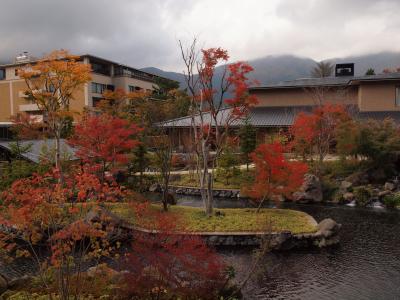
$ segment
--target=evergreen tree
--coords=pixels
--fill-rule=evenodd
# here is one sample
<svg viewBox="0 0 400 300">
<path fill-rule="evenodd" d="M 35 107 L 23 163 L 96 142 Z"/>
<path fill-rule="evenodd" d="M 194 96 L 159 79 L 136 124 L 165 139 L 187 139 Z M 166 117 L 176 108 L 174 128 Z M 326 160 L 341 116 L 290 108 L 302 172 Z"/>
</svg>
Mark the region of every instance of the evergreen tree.
<svg viewBox="0 0 400 300">
<path fill-rule="evenodd" d="M 256 146 L 256 131 L 255 129 L 249 121 L 247 118 L 244 125 L 240 130 L 239 132 L 240 142 L 240 149 L 245 159 L 247 171 L 248 171 L 249 167 L 249 162 L 251 161 L 250 156 L 251 153 L 255 150 Z"/>
<path fill-rule="evenodd" d="M 376 75 L 375 72 L 376 71 L 372 68 L 370 68 L 366 71 L 365 75 Z"/>
</svg>

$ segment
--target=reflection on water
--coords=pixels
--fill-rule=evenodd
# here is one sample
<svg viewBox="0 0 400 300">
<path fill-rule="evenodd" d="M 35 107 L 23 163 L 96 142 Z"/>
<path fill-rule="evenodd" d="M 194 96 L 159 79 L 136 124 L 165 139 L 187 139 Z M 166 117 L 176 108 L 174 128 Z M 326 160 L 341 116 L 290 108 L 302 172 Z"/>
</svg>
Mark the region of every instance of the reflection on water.
<svg viewBox="0 0 400 300">
<path fill-rule="evenodd" d="M 341 241 L 338 247 L 317 251 L 293 251 L 286 253 L 276 253 L 268 255 L 262 265 L 261 273 L 254 277 L 245 292 L 246 299 L 343 299 L 347 300 L 366 299 L 400 299 L 400 212 L 381 209 L 369 209 L 315 205 L 302 205 L 284 204 L 285 207 L 301 210 L 313 216 L 318 222 L 325 218 L 332 218 L 343 225 L 341 233 Z M 251 263 L 251 251 L 246 250 L 223 250 L 222 254 L 236 267 L 238 275 Z M 246 200 L 216 199 L 215 207 L 245 207 L 249 205 Z M 201 200 L 197 197 L 186 197 L 178 197 L 178 205 L 202 206 Z"/>
</svg>

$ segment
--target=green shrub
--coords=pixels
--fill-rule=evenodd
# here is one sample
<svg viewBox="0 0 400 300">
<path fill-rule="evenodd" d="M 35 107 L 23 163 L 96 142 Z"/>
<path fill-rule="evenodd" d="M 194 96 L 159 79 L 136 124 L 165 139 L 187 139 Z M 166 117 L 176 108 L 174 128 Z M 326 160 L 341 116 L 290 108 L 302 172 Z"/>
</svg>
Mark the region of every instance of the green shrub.
<svg viewBox="0 0 400 300">
<path fill-rule="evenodd" d="M 400 206 L 400 193 L 394 193 L 396 194 L 386 195 L 383 200 L 383 201 L 386 206 L 390 208 L 394 208 L 398 206 Z"/>
<path fill-rule="evenodd" d="M 357 205 L 362 206 L 366 206 L 369 202 L 371 198 L 372 193 L 371 192 L 368 188 L 364 187 L 359 187 L 354 189 L 354 193 L 357 204 Z"/>
<path fill-rule="evenodd" d="M 231 184 L 231 179 L 240 175 L 240 171 L 237 167 L 238 163 L 238 161 L 237 157 L 233 151 L 234 150 L 229 147 L 227 147 L 222 153 L 218 160 L 218 167 L 216 171 L 216 177 L 227 185 L 227 186 Z"/>
<path fill-rule="evenodd" d="M 322 183 L 322 187 L 323 199 L 328 200 L 333 200 L 339 188 L 338 184 L 334 181 L 327 178 L 323 178 Z"/>
<path fill-rule="evenodd" d="M 39 165 L 22 160 L 13 160 L 10 164 L 5 166 L 0 172 L 0 191 L 4 190 L 11 186 L 14 181 L 18 179 L 30 177 L 33 173 L 37 172 L 41 174 L 45 173 L 49 170 L 48 166 L 43 165 Z"/>
<path fill-rule="evenodd" d="M 326 161 L 323 165 L 324 175 L 335 178 L 342 177 L 346 177 L 364 168 L 364 165 L 362 161 L 359 161 L 355 159 L 351 160 L 347 160 L 339 159 L 341 160 L 331 161 Z"/>
</svg>

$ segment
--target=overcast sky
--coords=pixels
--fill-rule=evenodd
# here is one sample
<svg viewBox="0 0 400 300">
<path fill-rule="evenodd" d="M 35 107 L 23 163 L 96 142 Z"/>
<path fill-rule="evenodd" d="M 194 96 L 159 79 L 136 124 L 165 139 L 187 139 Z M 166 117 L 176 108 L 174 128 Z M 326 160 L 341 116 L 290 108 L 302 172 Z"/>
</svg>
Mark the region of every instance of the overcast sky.
<svg viewBox="0 0 400 300">
<path fill-rule="evenodd" d="M 400 51 L 400 0 L 200 0 L 0 0 L 0 61 L 9 60 L 20 52 L 27 51 L 38 56 L 53 49 L 65 48 L 77 53 L 89 53 L 137 67 L 154 66 L 166 70 L 181 71 L 182 67 L 177 41 L 181 39 L 189 43 L 191 38 L 196 35 L 205 47 L 221 46 L 229 50 L 232 60 L 248 60 L 274 54 L 292 54 L 309 57 L 318 60 L 328 58 L 371 53 L 382 51 Z"/>
</svg>

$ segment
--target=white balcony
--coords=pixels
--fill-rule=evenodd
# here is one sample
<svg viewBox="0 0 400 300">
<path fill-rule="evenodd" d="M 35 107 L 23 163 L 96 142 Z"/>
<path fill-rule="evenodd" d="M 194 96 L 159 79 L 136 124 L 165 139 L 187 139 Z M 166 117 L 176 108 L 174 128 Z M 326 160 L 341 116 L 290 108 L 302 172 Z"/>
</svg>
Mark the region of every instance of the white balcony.
<svg viewBox="0 0 400 300">
<path fill-rule="evenodd" d="M 19 91 L 18 94 L 19 97 L 22 98 L 27 98 L 27 94 L 26 96 L 25 91 Z"/>
<path fill-rule="evenodd" d="M 40 110 L 37 105 L 38 104 L 25 104 L 23 105 L 19 105 L 19 111 L 21 112 L 25 112 L 40 111 Z"/>
</svg>

